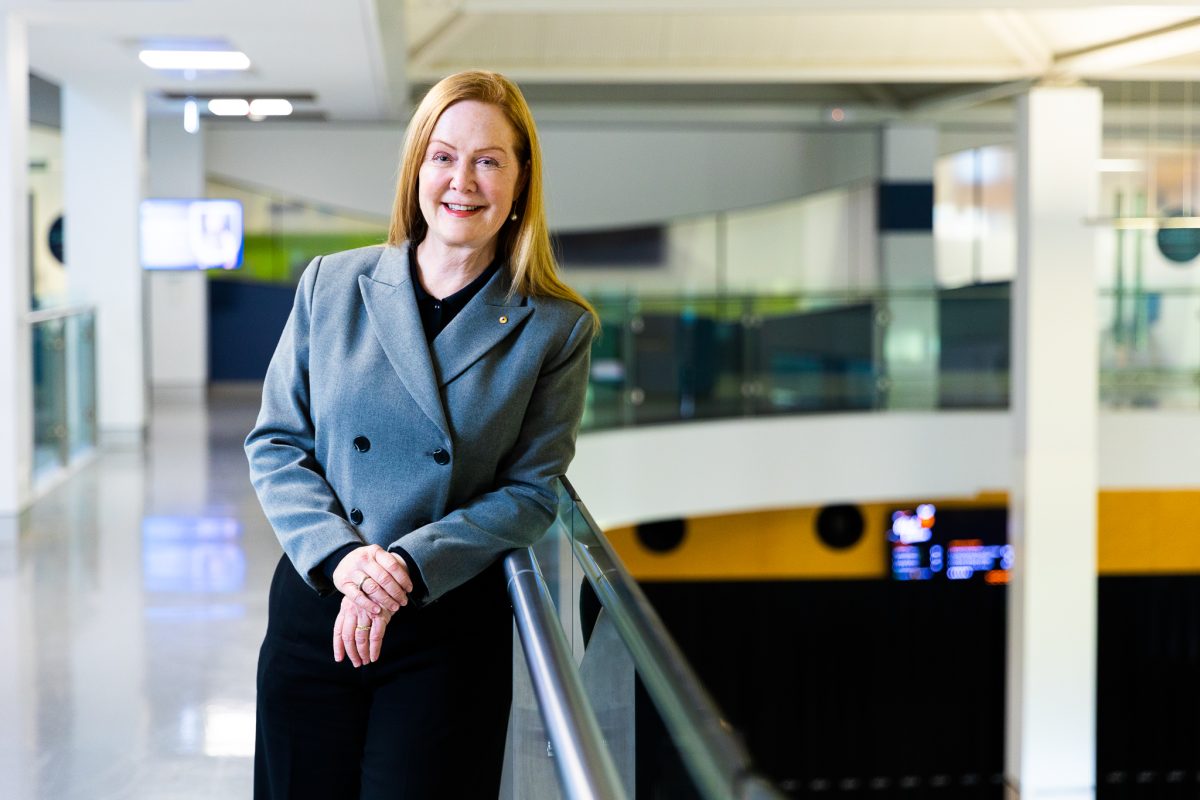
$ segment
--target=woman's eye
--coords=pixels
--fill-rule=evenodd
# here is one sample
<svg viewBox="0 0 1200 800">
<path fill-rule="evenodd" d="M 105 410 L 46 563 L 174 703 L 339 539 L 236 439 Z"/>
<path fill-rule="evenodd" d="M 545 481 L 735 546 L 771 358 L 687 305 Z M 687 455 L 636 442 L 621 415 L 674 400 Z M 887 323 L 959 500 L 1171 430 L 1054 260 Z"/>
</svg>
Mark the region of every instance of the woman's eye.
<svg viewBox="0 0 1200 800">
<path fill-rule="evenodd" d="M 442 153 L 435 153 L 430 160 L 436 163 L 449 163 L 451 159 L 448 154 Z"/>
<path fill-rule="evenodd" d="M 482 167 L 489 168 L 500 168 L 500 163 L 496 159 L 490 158 L 480 158 L 477 163 Z"/>
</svg>

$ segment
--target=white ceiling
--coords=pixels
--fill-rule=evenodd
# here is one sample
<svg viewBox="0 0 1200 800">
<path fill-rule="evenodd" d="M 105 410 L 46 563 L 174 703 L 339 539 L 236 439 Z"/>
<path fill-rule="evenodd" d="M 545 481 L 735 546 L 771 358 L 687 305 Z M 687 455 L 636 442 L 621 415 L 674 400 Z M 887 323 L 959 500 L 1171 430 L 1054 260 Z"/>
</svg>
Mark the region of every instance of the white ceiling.
<svg viewBox="0 0 1200 800">
<path fill-rule="evenodd" d="M 1113 7 L 1079 0 L 1059 0 L 1052 11 L 1031 0 L 952 0 L 395 0 L 0 0 L 0 7 L 15 11 L 28 20 L 31 69 L 61 84 L 99 80 L 144 87 L 150 94 L 152 111 L 172 107 L 155 99 L 160 92 L 211 93 L 313 93 L 315 101 L 297 107 L 337 121 L 398 119 L 406 115 L 412 96 L 444 74 L 468 67 L 497 68 L 521 82 L 535 103 L 703 102 L 706 98 L 787 105 L 827 103 L 840 96 L 881 107 L 912 108 L 931 98 L 961 93 L 967 103 L 990 97 L 979 89 L 1029 80 L 1190 81 L 1200 77 L 1200 4 L 1179 2 L 1131 3 Z M 136 60 L 141 41 L 173 37 L 220 38 L 248 54 L 254 67 L 246 74 L 163 77 Z M 1120 68 L 1091 64 L 1078 53 L 1133 37 L 1147 44 Z M 1150 35 L 1167 28 L 1171 36 Z"/>
</svg>

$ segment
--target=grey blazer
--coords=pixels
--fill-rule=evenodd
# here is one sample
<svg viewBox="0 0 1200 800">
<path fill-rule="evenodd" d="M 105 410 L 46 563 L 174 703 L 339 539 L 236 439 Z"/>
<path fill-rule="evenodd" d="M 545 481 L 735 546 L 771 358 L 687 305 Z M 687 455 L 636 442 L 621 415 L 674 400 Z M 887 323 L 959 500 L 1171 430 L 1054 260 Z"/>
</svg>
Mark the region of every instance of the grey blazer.
<svg viewBox="0 0 1200 800">
<path fill-rule="evenodd" d="M 563 299 L 507 296 L 508 272 L 501 268 L 432 342 L 427 344 L 410 279 L 406 247 L 375 246 L 316 258 L 304 271 L 290 316 L 266 374 L 260 414 L 246 441 L 251 478 L 263 508 L 293 566 L 311 587 L 324 595 L 334 590 L 319 567 L 325 558 L 347 543 L 400 546 L 411 555 L 427 585 L 426 604 L 475 576 L 506 550 L 530 545 L 546 531 L 556 514 L 555 477 L 564 474 L 572 458 L 586 392 L 593 324 L 585 309 Z"/>
</svg>

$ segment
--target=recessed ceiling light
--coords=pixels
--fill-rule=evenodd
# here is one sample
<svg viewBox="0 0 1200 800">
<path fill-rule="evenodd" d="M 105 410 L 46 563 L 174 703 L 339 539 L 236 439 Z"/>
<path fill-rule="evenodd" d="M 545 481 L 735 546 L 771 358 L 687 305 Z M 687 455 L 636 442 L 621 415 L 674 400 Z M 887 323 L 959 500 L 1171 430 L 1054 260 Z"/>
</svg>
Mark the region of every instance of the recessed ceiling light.
<svg viewBox="0 0 1200 800">
<path fill-rule="evenodd" d="M 250 115 L 255 116 L 283 116 L 290 115 L 293 110 L 292 104 L 287 99 L 265 98 L 259 98 L 250 102 L 249 111 Z"/>
<path fill-rule="evenodd" d="M 198 132 L 199 128 L 199 115 L 197 103 L 194 99 L 188 99 L 185 104 L 184 113 L 184 127 L 186 132 L 193 134 Z"/>
<path fill-rule="evenodd" d="M 208 109 L 210 113 L 219 116 L 245 116 L 250 113 L 250 105 L 245 99 L 241 99 L 223 98 L 225 99 L 213 99 L 208 101 Z"/>
<path fill-rule="evenodd" d="M 141 50 L 138 58 L 149 67 L 160 70 L 244 70 L 250 67 L 250 59 L 241 51 L 194 50 Z"/>
</svg>

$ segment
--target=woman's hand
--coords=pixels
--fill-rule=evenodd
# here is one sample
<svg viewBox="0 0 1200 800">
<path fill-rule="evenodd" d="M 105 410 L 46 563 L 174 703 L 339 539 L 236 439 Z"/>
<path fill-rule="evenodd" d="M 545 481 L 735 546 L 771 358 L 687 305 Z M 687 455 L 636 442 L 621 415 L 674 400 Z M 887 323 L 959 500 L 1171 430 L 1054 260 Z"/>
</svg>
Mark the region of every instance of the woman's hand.
<svg viewBox="0 0 1200 800">
<path fill-rule="evenodd" d="M 361 610 L 376 618 L 385 611 L 389 615 L 408 603 L 408 593 L 412 591 L 413 585 L 407 570 L 407 565 L 400 556 L 389 552 L 377 545 L 369 545 L 353 550 L 343 558 L 334 571 L 333 580 L 335 586 Z"/>
<path fill-rule="evenodd" d="M 391 617 L 391 612 L 385 611 L 377 616 L 372 616 L 356 605 L 349 596 L 343 597 L 339 613 L 335 621 L 333 633 L 334 660 L 339 663 L 348 656 L 356 668 L 378 660 L 386 627 Z"/>
</svg>

